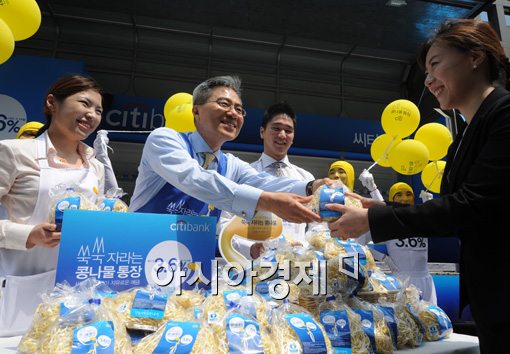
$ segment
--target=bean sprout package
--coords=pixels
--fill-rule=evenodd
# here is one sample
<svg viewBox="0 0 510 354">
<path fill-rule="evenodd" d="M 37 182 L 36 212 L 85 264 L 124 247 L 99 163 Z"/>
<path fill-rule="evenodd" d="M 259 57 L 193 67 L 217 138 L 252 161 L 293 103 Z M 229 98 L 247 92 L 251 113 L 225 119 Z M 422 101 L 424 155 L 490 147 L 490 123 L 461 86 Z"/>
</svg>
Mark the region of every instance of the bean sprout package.
<svg viewBox="0 0 510 354">
<path fill-rule="evenodd" d="M 102 305 L 114 320 L 124 324 L 129 329 L 155 332 L 163 322 L 171 319 L 179 321 L 194 320 L 193 310 L 184 308 L 175 301 L 175 298 L 169 298 L 167 294 L 163 294 L 156 289 L 149 287 L 145 288 L 136 288 L 121 293 L 117 296 L 112 298 L 105 298 Z"/>
<path fill-rule="evenodd" d="M 34 317 L 32 326 L 20 342 L 18 349 L 21 353 L 89 353 L 92 349 L 99 353 L 131 353 L 130 341 L 123 326 L 114 326 L 108 315 L 101 308 L 100 290 L 108 290 L 103 283 L 90 279 L 73 287 L 66 285 L 58 284 L 53 292 L 45 297 L 43 302 L 39 307 Z"/>
<path fill-rule="evenodd" d="M 175 354 L 182 353 L 200 354 L 204 353 L 228 353 L 219 341 L 214 332 L 205 322 L 189 321 L 177 321 L 171 320 L 164 323 L 153 333 L 140 340 L 133 349 L 133 354 L 141 354 L 152 353 L 156 354 L 171 353 Z"/>
<path fill-rule="evenodd" d="M 440 339 L 449 337 L 453 333 L 453 329 L 451 321 L 446 313 L 442 309 L 437 306 L 425 301 L 419 300 L 419 292 L 416 287 L 411 286 L 406 289 L 406 293 L 409 311 L 416 316 L 416 313 L 425 329 L 425 339 L 428 341 L 436 341 Z"/>
<path fill-rule="evenodd" d="M 383 312 L 375 306 L 356 297 L 352 297 L 348 299 L 348 304 L 354 312 L 360 315 L 364 331 L 368 335 L 374 353 L 387 354 L 393 353 L 394 348 L 390 330 L 385 321 Z"/>
<path fill-rule="evenodd" d="M 352 351 L 355 354 L 370 354 L 372 350 L 369 338 L 364 331 L 361 321 L 361 317 L 352 310 L 343 302 L 340 296 L 338 300 L 333 296 L 329 296 L 325 301 L 319 305 L 319 318 L 331 342 L 331 345 L 338 351 L 344 350 L 346 352 Z"/>
<path fill-rule="evenodd" d="M 362 208 L 362 204 L 358 199 L 345 195 L 346 192 L 350 192 L 349 188 L 343 184 L 340 180 L 335 180 L 330 186 L 326 185 L 319 186 L 313 194 L 313 200 L 307 205 L 311 210 L 316 213 L 325 221 L 331 222 L 336 220 L 341 216 L 340 212 L 328 209 L 325 204 L 335 203 Z"/>
<path fill-rule="evenodd" d="M 271 330 L 272 338 L 277 342 L 277 353 L 332 353 L 333 351 L 330 340 L 323 326 L 320 322 L 315 320 L 313 316 L 302 307 L 286 302 L 273 311 L 271 326 Z"/>
<path fill-rule="evenodd" d="M 124 212 L 128 212 L 128 207 L 126 203 L 119 198 L 124 197 L 125 194 L 121 188 L 112 188 L 107 191 L 105 195 L 98 198 L 97 204 L 98 210 L 103 211 Z"/>
<path fill-rule="evenodd" d="M 310 248 L 321 251 L 323 251 L 327 240 L 331 239 L 330 231 L 326 223 L 313 223 L 308 225 L 308 229 L 306 233 L 306 238 Z"/>
<path fill-rule="evenodd" d="M 49 190 L 50 202 L 50 209 L 49 222 L 57 224 L 57 230 L 60 231 L 62 224 L 64 211 L 68 209 L 75 210 L 98 210 L 98 209 L 94 202 L 85 196 L 78 186 L 73 185 L 71 186 L 67 186 L 63 184 L 59 184 Z"/>
<path fill-rule="evenodd" d="M 403 349 L 407 347 L 413 348 L 421 345 L 423 341 L 423 334 L 418 326 L 413 319 L 409 312 L 405 310 L 404 296 L 403 296 L 401 291 L 396 302 L 379 301 L 378 307 L 384 313 L 386 322 L 392 334 L 392 338 L 398 349 Z"/>
</svg>

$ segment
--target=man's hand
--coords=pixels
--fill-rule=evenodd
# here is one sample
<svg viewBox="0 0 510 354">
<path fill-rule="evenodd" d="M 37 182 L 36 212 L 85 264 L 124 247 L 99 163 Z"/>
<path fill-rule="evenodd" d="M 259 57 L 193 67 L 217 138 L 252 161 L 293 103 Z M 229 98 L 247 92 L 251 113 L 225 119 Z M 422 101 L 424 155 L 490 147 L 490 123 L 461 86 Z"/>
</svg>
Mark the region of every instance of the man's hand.
<svg viewBox="0 0 510 354">
<path fill-rule="evenodd" d="M 423 190 L 421 190 L 420 195 L 419 195 L 422 200 L 423 203 L 425 203 L 425 202 L 433 199 L 433 194 L 425 191 Z"/>
<path fill-rule="evenodd" d="M 320 217 L 304 205 L 312 201 L 313 196 L 305 197 L 294 194 L 287 193 L 263 192 L 261 195 L 257 204 L 257 210 L 272 212 L 286 221 L 297 223 L 301 223 L 320 222 Z"/>
<path fill-rule="evenodd" d="M 263 243 L 257 242 L 250 246 L 250 255 L 252 259 L 256 259 L 260 257 L 260 256 L 265 250 Z"/>
<path fill-rule="evenodd" d="M 363 197 L 355 193 L 351 192 L 346 192 L 345 195 L 359 200 L 364 208 L 368 208 L 384 206 L 387 205 L 382 201 L 370 198 Z"/>
<path fill-rule="evenodd" d="M 360 173 L 359 179 L 364 187 L 368 189 L 369 193 L 377 189 L 377 185 L 375 183 L 373 175 L 366 169 L 365 168 L 361 174 Z"/>
<path fill-rule="evenodd" d="M 335 181 L 329 178 L 324 178 L 322 179 L 317 179 L 313 181 L 312 186 L 312 193 L 314 192 L 320 187 L 325 184 L 329 186 L 331 186 L 334 182 Z"/>
<path fill-rule="evenodd" d="M 346 206 L 341 204 L 326 204 L 326 207 L 331 210 L 337 211 L 342 213 L 342 217 L 335 221 L 327 224 L 331 231 L 331 236 L 343 239 L 356 238 L 369 231 L 368 210 L 359 208 Z"/>
<path fill-rule="evenodd" d="M 324 178 L 322 179 L 318 179 L 313 182 L 312 187 L 313 192 L 314 192 L 320 187 L 325 184 L 329 186 L 333 185 L 333 184 L 335 181 L 329 178 Z"/>
<path fill-rule="evenodd" d="M 26 244 L 27 249 L 31 249 L 35 246 L 40 246 L 48 248 L 52 248 L 58 245 L 60 241 L 61 233 L 55 231 L 57 227 L 55 224 L 46 223 L 42 223 L 35 226 L 31 231 L 28 237 Z"/>
</svg>

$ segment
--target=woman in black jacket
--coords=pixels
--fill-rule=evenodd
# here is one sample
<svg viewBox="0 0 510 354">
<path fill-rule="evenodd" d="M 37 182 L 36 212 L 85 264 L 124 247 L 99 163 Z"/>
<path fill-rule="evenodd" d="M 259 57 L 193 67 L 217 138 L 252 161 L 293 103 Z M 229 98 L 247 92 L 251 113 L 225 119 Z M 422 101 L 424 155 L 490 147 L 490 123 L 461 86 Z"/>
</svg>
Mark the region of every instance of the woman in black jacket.
<svg viewBox="0 0 510 354">
<path fill-rule="evenodd" d="M 407 207 L 381 206 L 368 199 L 361 198 L 366 209 L 356 209 L 334 204 L 329 207 L 344 214 L 339 220 L 330 224 L 333 236 L 340 237 L 355 237 L 369 230 L 375 243 L 397 238 L 405 238 L 416 234 L 426 237 L 458 236 L 461 244 L 460 272 L 461 276 L 461 309 L 469 303 L 478 329 L 481 353 L 502 353 L 507 345 L 510 331 L 510 298 L 502 289 L 506 281 L 510 246 L 510 232 L 508 228 L 510 193 L 508 182 L 510 175 L 510 92 L 494 83 L 498 80 L 508 78 L 510 64 L 497 35 L 488 24 L 477 20 L 463 19 L 446 21 L 424 46 L 418 62 L 426 69 L 425 85 L 438 100 L 442 109 L 457 109 L 462 113 L 467 123 L 450 147 L 441 187 L 441 197 L 419 205 Z"/>
</svg>

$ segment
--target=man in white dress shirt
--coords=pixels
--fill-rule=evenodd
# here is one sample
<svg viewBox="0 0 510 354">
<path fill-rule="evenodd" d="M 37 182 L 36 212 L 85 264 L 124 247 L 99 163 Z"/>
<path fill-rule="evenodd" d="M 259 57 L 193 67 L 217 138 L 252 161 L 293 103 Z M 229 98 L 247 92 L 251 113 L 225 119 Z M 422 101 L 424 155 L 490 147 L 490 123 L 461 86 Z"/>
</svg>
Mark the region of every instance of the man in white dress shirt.
<svg viewBox="0 0 510 354">
<path fill-rule="evenodd" d="M 264 150 L 259 159 L 250 165 L 260 172 L 265 172 L 278 177 L 288 177 L 305 181 L 310 181 L 315 179 L 313 175 L 307 171 L 297 166 L 290 163 L 287 153 L 294 140 L 294 136 L 296 123 L 296 116 L 292 108 L 286 102 L 282 102 L 271 105 L 265 112 L 260 129 L 260 136 L 263 141 Z M 252 259 L 258 258 L 263 248 L 262 244 L 242 238 L 236 237 L 233 241 L 233 246 L 247 258 Z M 283 233 L 289 242 L 304 244 L 306 243 L 305 236 L 306 223 L 299 224 L 283 221 L 284 226 Z M 229 222 L 234 215 L 223 210 L 218 223 L 217 232 L 219 233 L 224 225 Z"/>
</svg>

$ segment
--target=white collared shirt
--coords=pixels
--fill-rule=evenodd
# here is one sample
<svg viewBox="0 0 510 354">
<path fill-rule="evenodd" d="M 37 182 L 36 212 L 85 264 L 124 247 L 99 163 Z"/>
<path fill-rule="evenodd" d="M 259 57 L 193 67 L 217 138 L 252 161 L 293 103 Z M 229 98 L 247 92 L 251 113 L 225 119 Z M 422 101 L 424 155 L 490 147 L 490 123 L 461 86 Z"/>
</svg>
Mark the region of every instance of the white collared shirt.
<svg viewBox="0 0 510 354">
<path fill-rule="evenodd" d="M 293 178 L 308 182 L 315 179 L 313 175 L 309 172 L 295 165 L 291 164 L 287 155 L 283 159 L 278 161 L 269 156 L 264 153 L 262 153 L 260 158 L 256 161 L 251 164 L 250 165 L 258 171 L 261 172 L 273 173 L 273 168 L 270 166 L 275 162 L 281 162 L 282 170 L 285 177 Z"/>
<path fill-rule="evenodd" d="M 26 250 L 26 240 L 34 225 L 27 225 L 36 205 L 38 195 L 40 171 L 38 161 L 37 142 L 33 139 L 9 139 L 0 141 L 0 155 L 3 159 L 0 163 L 0 202 L 9 216 L 8 220 L 0 220 L 0 248 Z M 79 169 L 90 167 L 95 171 L 99 181 L 99 191 L 104 193 L 104 166 L 96 160 L 94 150 L 81 142 L 78 149 L 84 163 Z M 54 168 L 73 168 L 56 160 L 56 152 L 49 138 L 45 133 L 47 145 L 46 157 L 50 166 Z"/>
<path fill-rule="evenodd" d="M 231 154 L 226 153 L 227 165 L 225 176 L 220 175 L 216 170 L 219 152 L 214 152 L 217 158 L 212 161 L 208 170 L 204 170 L 201 166 L 203 162 L 203 152 L 213 152 L 206 142 L 197 131 L 188 135 L 194 156 L 190 156 L 187 143 L 181 135 L 172 129 L 166 128 L 157 128 L 149 136 L 144 147 L 140 164 L 138 169 L 139 173 L 136 182 L 135 188 L 129 209 L 135 211 L 141 208 L 155 196 L 167 182 L 187 194 L 206 203 L 211 204 L 219 209 L 232 212 L 249 220 L 253 217 L 259 197 L 263 190 L 274 192 L 288 192 L 300 195 L 305 195 L 306 183 L 299 180 L 293 180 L 286 178 L 277 178 L 266 173 L 260 173 L 248 164 Z"/>
</svg>

